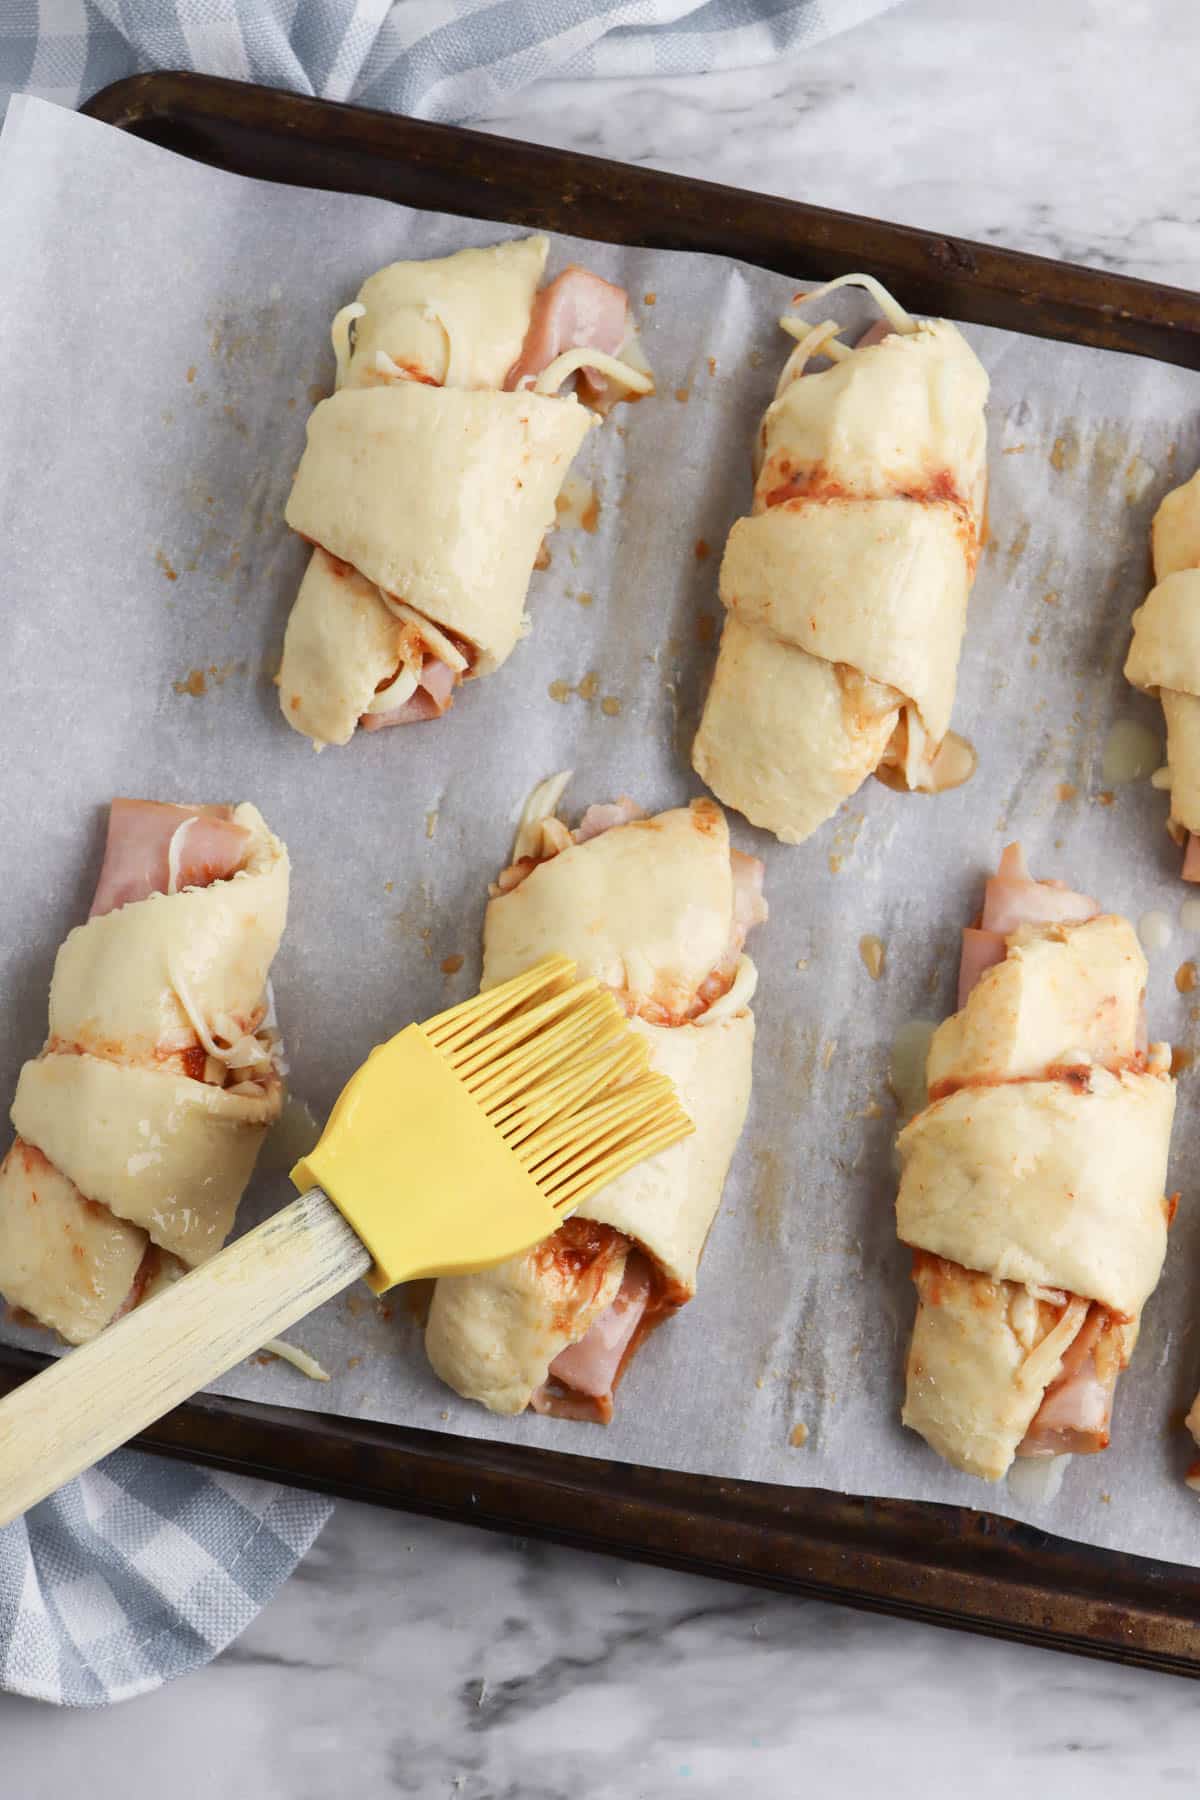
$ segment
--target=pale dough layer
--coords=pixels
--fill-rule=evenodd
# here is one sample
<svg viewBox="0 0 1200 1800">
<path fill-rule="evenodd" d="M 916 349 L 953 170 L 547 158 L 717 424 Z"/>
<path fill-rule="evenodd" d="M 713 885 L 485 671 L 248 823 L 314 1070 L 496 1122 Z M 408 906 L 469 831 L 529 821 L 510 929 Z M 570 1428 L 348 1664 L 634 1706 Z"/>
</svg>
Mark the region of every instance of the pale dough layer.
<svg viewBox="0 0 1200 1800">
<path fill-rule="evenodd" d="M 381 351 L 401 369 L 440 386 L 499 389 L 520 354 L 550 246 L 545 236 L 537 235 L 484 248 L 469 248 L 442 258 L 394 263 L 366 279 L 357 297 L 366 314 L 355 322 L 354 349 L 348 365 L 346 386 L 365 385 L 380 377 L 375 358 Z"/>
<path fill-rule="evenodd" d="M 492 899 L 485 916 L 483 987 L 495 986 L 519 973 L 553 948 L 574 958 L 583 974 L 593 975 L 640 1007 L 652 1003 L 672 1013 L 685 1013 L 729 944 L 733 912 L 733 892 L 727 820 L 713 801 L 703 800 L 613 829 L 582 844 L 574 844 L 535 867 L 513 891 Z"/>
<path fill-rule="evenodd" d="M 17 1140 L 0 1165 L 0 1289 L 11 1306 L 23 1309 L 74 1345 L 89 1340 L 107 1326 L 128 1297 L 150 1241 L 145 1232 L 80 1194 L 78 1189 L 35 1148 Z"/>
<path fill-rule="evenodd" d="M 1167 1229 L 1163 1198 L 1175 1097 L 1173 1083 L 1163 1075 L 1094 1071 L 1090 1091 L 1079 1092 L 1065 1081 L 1031 1081 L 959 1090 L 921 1112 L 899 1135 L 902 1177 L 897 1202 L 897 1227 L 901 1241 L 993 1276 L 1095 1299 L 1122 1316 L 1135 1318 L 1157 1283 L 1165 1253 Z"/>
<path fill-rule="evenodd" d="M 636 1006 L 690 1003 L 699 987 L 728 953 L 734 926 L 734 894 L 727 823 L 713 801 L 701 800 L 653 818 L 614 827 L 543 862 L 513 891 L 491 899 L 485 922 L 483 987 L 497 985 L 550 950 L 562 950 Z M 635 1017 L 632 1025 L 650 1044 L 652 1065 L 670 1075 L 696 1128 L 690 1137 L 628 1171 L 584 1203 L 578 1215 L 607 1224 L 640 1246 L 656 1264 L 662 1298 L 673 1307 L 688 1300 L 749 1103 L 754 1019 L 745 1007 L 692 1025 L 659 1026 Z M 608 1269 L 601 1293 L 565 1308 L 559 1265 L 540 1247 L 489 1272 L 437 1282 L 425 1336 L 433 1369 L 456 1391 L 502 1413 L 523 1411 L 560 1350 L 580 1339 L 621 1286 L 623 1255 Z"/>
<path fill-rule="evenodd" d="M 694 1293 L 698 1265 L 744 1120 L 750 1092 L 754 1020 L 749 1011 L 711 1024 L 662 1029 L 634 1020 L 634 1028 L 651 1040 L 651 1065 L 670 1075 L 697 1129 L 693 1135 L 617 1178 L 581 1207 L 578 1215 L 611 1225 L 643 1248 L 659 1267 L 672 1303 L 681 1304 Z M 498 1413 L 523 1411 L 560 1350 L 581 1338 L 620 1288 L 625 1258 L 617 1259 L 591 1303 L 581 1310 L 565 1311 L 558 1267 L 534 1250 L 489 1271 L 438 1281 L 426 1331 L 426 1348 L 436 1373 L 457 1391 Z"/>
<path fill-rule="evenodd" d="M 1148 966 L 1133 926 L 1121 916 L 1105 915 L 1081 924 L 1022 930 L 1012 935 L 1005 960 L 986 972 L 973 989 L 964 1008 L 943 1022 L 932 1038 L 926 1069 L 928 1087 L 935 1092 L 943 1082 L 999 1082 L 1039 1076 L 1051 1067 L 1075 1064 L 1087 1059 L 1109 1066 L 1128 1058 L 1135 1043 Z"/>
<path fill-rule="evenodd" d="M 379 686 L 394 676 L 401 658 L 402 622 L 386 607 L 378 588 L 346 563 L 339 563 L 318 546 L 313 552 L 288 621 L 279 676 L 280 707 L 289 723 L 312 739 L 318 747 L 348 743 Z"/>
<path fill-rule="evenodd" d="M 518 640 L 528 584 L 543 537 L 556 518 L 555 501 L 569 465 L 595 417 L 573 397 L 429 387 L 412 381 L 376 388 L 344 388 L 318 405 L 309 419 L 307 443 L 285 511 L 290 527 L 358 570 L 365 578 L 477 648 L 476 674 L 486 674 L 504 662 Z"/>
<path fill-rule="evenodd" d="M 787 643 L 770 632 L 749 627 L 732 611 L 725 620 L 717 663 L 693 751 L 693 766 L 719 798 L 786 843 L 801 843 L 841 807 L 878 765 L 900 718 L 900 697 L 893 689 L 875 689 L 879 710 L 858 710 L 848 704 L 844 675 L 833 665 Z"/>
</svg>

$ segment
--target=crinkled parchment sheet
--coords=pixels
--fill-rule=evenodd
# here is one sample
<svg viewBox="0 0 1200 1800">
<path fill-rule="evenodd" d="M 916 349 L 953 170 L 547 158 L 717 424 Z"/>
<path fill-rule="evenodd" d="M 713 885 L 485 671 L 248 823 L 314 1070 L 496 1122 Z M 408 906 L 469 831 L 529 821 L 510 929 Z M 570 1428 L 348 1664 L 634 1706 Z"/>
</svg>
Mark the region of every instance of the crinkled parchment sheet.
<svg viewBox="0 0 1200 1800">
<path fill-rule="evenodd" d="M 281 519 L 310 407 L 331 385 L 330 316 L 380 264 L 497 240 L 510 228 L 231 178 L 35 100 L 11 104 L 0 154 L 0 525 L 4 546 L 3 984 L 7 1012 L 0 1093 L 41 1043 L 53 953 L 87 906 L 111 794 L 255 801 L 292 850 L 293 910 L 274 978 L 294 1088 L 319 1114 L 376 1040 L 474 990 L 487 882 L 505 860 L 523 797 L 548 772 L 572 766 L 571 807 L 627 792 L 657 810 L 698 791 L 687 758 L 717 634 L 716 570 L 726 532 L 750 501 L 749 443 L 789 344 L 775 324 L 795 284 L 729 260 L 555 240 L 551 270 L 576 257 L 629 289 L 660 392 L 594 431 L 576 468 L 599 500 L 594 532 L 564 525 L 530 591 L 531 633 L 499 675 L 467 690 L 443 724 L 368 736 L 319 757 L 281 721 L 272 674 L 306 552 Z M 787 849 L 732 818 L 735 842 L 766 860 L 771 922 L 750 943 L 760 969 L 755 1097 L 693 1303 L 636 1359 L 609 1430 L 534 1417 L 495 1420 L 434 1381 L 403 1291 L 379 1305 L 360 1288 L 292 1333 L 333 1372 L 328 1386 L 309 1383 L 279 1361 L 239 1367 L 218 1390 L 262 1400 L 699 1472 L 989 1507 L 1083 1541 L 1192 1562 L 1200 1539 L 1179 1418 L 1200 1373 L 1194 1077 L 1182 1078 L 1171 1182 L 1185 1193 L 1163 1278 L 1118 1395 L 1111 1452 L 1071 1463 L 1057 1498 L 1031 1501 L 953 1473 L 898 1422 L 904 1345 L 914 1306 L 906 1252 L 894 1239 L 890 1043 L 908 1019 L 940 1016 L 952 1005 L 959 930 L 1001 845 L 1019 833 L 1036 874 L 1061 876 L 1135 918 L 1159 908 L 1176 924 L 1171 945 L 1152 956 L 1152 1031 L 1184 1047 L 1200 1039 L 1200 994 L 1179 994 L 1172 976 L 1200 943 L 1181 929 L 1178 854 L 1163 832 L 1166 800 L 1146 783 L 1106 788 L 1102 751 L 1115 718 L 1160 719 L 1121 679 L 1130 615 L 1148 588 L 1147 528 L 1157 502 L 1200 458 L 1200 376 L 1152 362 L 968 327 L 991 376 L 991 535 L 972 600 L 954 721 L 981 753 L 970 784 L 940 799 L 898 796 L 872 781 L 806 846 Z M 254 1223 L 289 1194 L 282 1174 L 260 1172 L 240 1216 Z M 881 978 L 871 979 L 858 948 L 867 933 L 887 946 Z M 860 296 L 836 296 L 838 316 L 866 319 Z M 8 1324 L 11 1342 L 45 1342 Z"/>
</svg>

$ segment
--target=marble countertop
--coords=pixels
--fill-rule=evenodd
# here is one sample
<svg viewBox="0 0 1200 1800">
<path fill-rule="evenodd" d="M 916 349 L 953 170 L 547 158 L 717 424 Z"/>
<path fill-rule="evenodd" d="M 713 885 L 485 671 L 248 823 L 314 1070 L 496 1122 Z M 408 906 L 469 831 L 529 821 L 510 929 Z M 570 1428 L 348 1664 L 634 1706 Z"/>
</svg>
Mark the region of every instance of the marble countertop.
<svg viewBox="0 0 1200 1800">
<path fill-rule="evenodd" d="M 103 1714 L 61 1714 L 0 1695 L 4 1785 L 22 1800 L 59 1800 L 85 1777 L 90 1800 L 207 1800 L 222 1793 L 264 1800 L 321 1800 L 343 1791 L 490 1800 L 720 1800 L 752 1791 L 763 1800 L 809 1792 L 908 1800 L 964 1789 L 979 1800 L 1046 1782 L 1059 1800 L 1136 1788 L 1143 1795 L 1194 1790 L 1200 1765 L 1200 1689 L 1175 1680 L 343 1504 L 298 1575 L 228 1654 L 179 1686 Z M 909 0 L 884 18 L 770 69 L 669 83 L 543 84 L 487 128 L 1194 287 L 1200 283 L 1200 135 L 1193 125 L 1200 19 L 1195 0 Z"/>
</svg>

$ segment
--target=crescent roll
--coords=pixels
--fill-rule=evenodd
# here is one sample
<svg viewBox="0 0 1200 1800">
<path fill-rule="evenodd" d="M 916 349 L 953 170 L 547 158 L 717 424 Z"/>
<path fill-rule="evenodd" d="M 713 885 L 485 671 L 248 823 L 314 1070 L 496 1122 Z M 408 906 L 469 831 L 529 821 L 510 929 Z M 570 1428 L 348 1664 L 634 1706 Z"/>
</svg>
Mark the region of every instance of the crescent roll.
<svg viewBox="0 0 1200 1800">
<path fill-rule="evenodd" d="M 722 559 L 718 590 L 726 613 L 717 662 L 693 751 L 694 768 L 721 799 L 789 844 L 809 837 L 875 771 L 900 786 L 935 791 L 966 779 L 974 765 L 970 748 L 949 734 L 959 654 L 985 514 L 987 374 L 958 330 L 945 320 L 915 322 L 869 277 L 850 275 L 809 297 L 851 281 L 869 287 L 884 309 L 887 329 L 873 328 L 853 351 L 838 343 L 837 325 L 780 321 L 799 342 L 785 366 L 759 432 L 752 514 L 735 522 Z M 817 354 L 836 359 L 815 376 L 805 366 Z"/>
<path fill-rule="evenodd" d="M 576 266 L 539 291 L 549 240 L 536 236 L 427 261 L 396 263 L 371 276 L 333 323 L 337 390 L 314 409 L 286 510 L 287 523 L 315 547 L 287 627 L 279 683 L 283 716 L 318 746 L 347 743 L 358 725 L 370 730 L 437 717 L 450 707 L 459 682 L 491 673 L 508 658 L 522 632 L 527 587 L 569 465 L 611 390 L 635 395 L 653 390 L 649 375 L 616 358 L 631 332 L 625 292 Z M 576 378 L 579 393 L 558 392 Z"/>
<path fill-rule="evenodd" d="M 225 1241 L 267 1129 L 283 1105 L 274 1031 L 268 1024 L 267 978 L 286 920 L 289 878 L 288 854 L 254 807 L 189 807 L 117 799 L 112 805 L 104 864 L 89 920 L 70 933 L 58 952 L 50 992 L 48 1037 L 40 1055 L 22 1067 L 10 1115 L 18 1135 L 0 1169 L 0 1289 L 11 1304 L 73 1343 L 85 1342 L 159 1284 L 210 1257 Z"/>
<path fill-rule="evenodd" d="M 1131 685 L 1161 700 L 1167 731 L 1167 767 L 1165 773 L 1170 795 L 1169 831 L 1179 844 L 1186 844 L 1182 873 L 1187 881 L 1200 882 L 1200 471 L 1188 482 L 1165 496 L 1152 525 L 1152 555 L 1156 585 L 1132 618 L 1133 637 L 1124 672 Z"/>
<path fill-rule="evenodd" d="M 608 1422 L 618 1381 L 646 1333 L 688 1301 L 749 1101 L 754 1022 L 749 1006 L 757 974 L 742 948 L 748 929 L 765 917 L 761 864 L 730 849 L 725 815 L 708 799 L 646 819 L 631 802 L 590 808 L 574 833 L 553 814 L 566 780 L 557 777 L 530 796 L 509 868 L 494 887 L 484 930 L 484 987 L 500 984 L 553 946 L 619 994 L 637 1031 L 650 1042 L 652 1065 L 670 1075 L 697 1128 L 691 1137 L 607 1185 L 541 1246 L 484 1273 L 438 1281 L 425 1334 L 427 1353 L 437 1374 L 455 1390 L 499 1413 L 538 1412 Z"/>
<path fill-rule="evenodd" d="M 959 1010 L 934 1033 L 926 1065 L 929 1103 L 899 1134 L 898 1236 L 913 1249 L 918 1308 L 909 1351 L 903 1420 L 955 1467 L 993 1481 L 1004 1475 L 1015 1456 L 1097 1451 L 1107 1446 L 1114 1386 L 1135 1345 L 1141 1311 L 1160 1277 L 1172 1207 L 1163 1197 L 1175 1096 L 1166 1044 L 1145 1045 L 1143 1003 L 1147 965 L 1132 925 L 1054 882 L 1033 882 L 1014 844 L 987 885 L 981 925 L 965 933 Z"/>
</svg>

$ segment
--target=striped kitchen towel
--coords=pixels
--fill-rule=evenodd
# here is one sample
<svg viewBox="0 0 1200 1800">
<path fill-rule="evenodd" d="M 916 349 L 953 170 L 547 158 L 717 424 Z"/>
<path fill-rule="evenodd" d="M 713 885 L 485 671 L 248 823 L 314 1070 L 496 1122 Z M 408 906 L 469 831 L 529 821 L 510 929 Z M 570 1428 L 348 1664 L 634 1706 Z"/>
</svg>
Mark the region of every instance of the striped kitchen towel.
<svg viewBox="0 0 1200 1800">
<path fill-rule="evenodd" d="M 12 91 L 26 91 L 72 106 L 121 76 L 155 69 L 189 68 L 437 120 L 465 121 L 499 110 L 520 90 L 539 78 L 635 77 L 649 80 L 762 64 L 880 14 L 897 0 L 26 0 L 7 0 L 0 8 L 0 108 Z"/>
<path fill-rule="evenodd" d="M 329 1501 L 283 1487 L 121 1451 L 0 1532 L 0 1688 L 55 1704 L 90 1707 L 139 1696 L 206 1663 L 243 1631 L 311 1546 L 333 1509 Z"/>
</svg>

